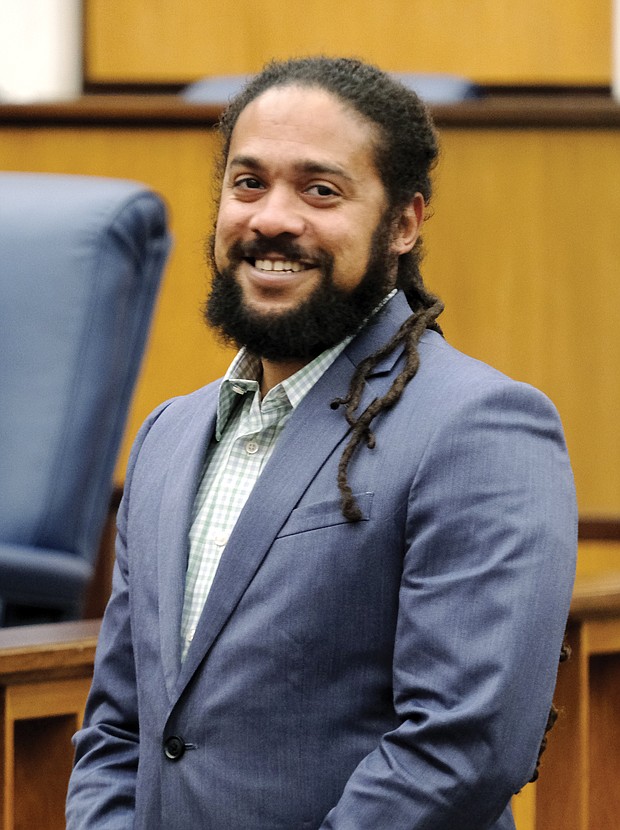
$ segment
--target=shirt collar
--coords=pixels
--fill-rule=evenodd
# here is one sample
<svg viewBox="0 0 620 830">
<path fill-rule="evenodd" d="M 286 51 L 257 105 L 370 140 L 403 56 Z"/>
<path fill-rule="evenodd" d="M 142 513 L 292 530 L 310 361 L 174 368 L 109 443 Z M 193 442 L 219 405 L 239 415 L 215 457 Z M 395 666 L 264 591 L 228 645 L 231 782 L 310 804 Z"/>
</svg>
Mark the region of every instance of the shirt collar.
<svg viewBox="0 0 620 830">
<path fill-rule="evenodd" d="M 246 393 L 256 394 L 259 390 L 262 368 L 260 359 L 248 353 L 244 346 L 236 355 L 222 380 L 219 392 L 215 438 L 220 440 L 227 423 L 237 404 Z M 267 397 L 282 396 L 288 399 L 291 409 L 295 409 L 309 391 L 355 336 L 356 332 L 323 352 L 302 368 L 270 390 Z M 364 322 L 361 328 L 397 293 L 397 289 L 393 289 L 378 305 Z"/>
</svg>

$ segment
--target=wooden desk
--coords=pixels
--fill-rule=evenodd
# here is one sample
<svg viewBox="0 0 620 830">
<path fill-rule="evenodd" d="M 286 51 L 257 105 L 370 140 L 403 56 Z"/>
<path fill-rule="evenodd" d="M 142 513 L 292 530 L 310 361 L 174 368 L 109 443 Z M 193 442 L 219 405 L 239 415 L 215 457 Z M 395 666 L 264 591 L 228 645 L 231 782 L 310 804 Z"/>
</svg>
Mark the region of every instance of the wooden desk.
<svg viewBox="0 0 620 830">
<path fill-rule="evenodd" d="M 14 628 L 0 630 L 0 738 L 2 749 L 0 772 L 0 830 L 61 830 L 65 827 L 64 806 L 73 753 L 70 740 L 82 721 L 86 696 L 91 682 L 95 649 L 100 624 L 98 620 L 81 622 Z"/>
<path fill-rule="evenodd" d="M 568 632 L 573 657 L 560 668 L 555 698 L 561 714 L 544 755 L 538 784 L 528 785 L 513 802 L 518 830 L 616 830 L 620 813 L 620 792 L 617 784 L 620 774 L 620 569 L 604 573 L 579 575 L 575 589 Z M 62 829 L 64 825 L 64 799 L 73 756 L 70 738 L 80 724 L 91 678 L 99 621 L 85 622 L 0 630 L 0 689 L 2 757 L 0 772 L 0 830 Z M 620 543 L 613 543 L 603 553 L 604 557 L 617 555 L 620 567 Z"/>
<path fill-rule="evenodd" d="M 620 571 L 578 576 L 575 588 L 567 636 L 572 652 L 571 659 L 560 667 L 555 698 L 561 716 L 550 737 L 548 749 L 543 757 L 540 779 L 536 786 L 536 830 L 617 830 L 620 822 Z M 617 556 L 616 568 L 620 568 L 620 542 L 608 544 L 608 553 Z"/>
</svg>

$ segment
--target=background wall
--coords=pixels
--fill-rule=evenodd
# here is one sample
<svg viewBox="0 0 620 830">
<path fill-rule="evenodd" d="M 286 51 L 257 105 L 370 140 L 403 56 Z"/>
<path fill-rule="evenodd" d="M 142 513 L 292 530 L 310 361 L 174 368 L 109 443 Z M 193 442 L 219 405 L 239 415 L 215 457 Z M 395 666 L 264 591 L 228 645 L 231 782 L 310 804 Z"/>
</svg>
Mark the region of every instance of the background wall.
<svg viewBox="0 0 620 830">
<path fill-rule="evenodd" d="M 459 73 L 486 84 L 610 84 L 612 0 L 468 0 L 459 3 L 451 0 L 275 0 L 135 0 L 86 0 L 86 68 L 89 82 L 185 82 L 205 75 L 257 71 L 268 58 L 312 53 L 351 54 L 370 59 L 390 71 L 434 71 Z"/>
<path fill-rule="evenodd" d="M 443 152 L 437 172 L 433 216 L 424 229 L 428 253 L 424 268 L 427 283 L 447 302 L 443 323 L 447 338 L 457 347 L 545 391 L 555 402 L 563 419 L 576 477 L 581 514 L 620 516 L 620 443 L 618 439 L 620 336 L 620 128 L 600 123 L 589 128 L 532 121 L 529 128 L 469 126 L 447 119 L 439 126 Z M 365 0 L 328 4 L 326 0 L 252 0 L 222 4 L 207 0 L 131 0 L 86 0 L 87 77 L 102 83 L 186 81 L 209 72 L 252 71 L 268 56 L 317 51 L 358 52 L 392 69 L 459 71 L 485 82 L 609 83 L 612 3 L 607 0 L 550 0 L 546 3 L 469 0 L 467 4 L 390 0 L 381 4 Z M 207 119 L 187 113 L 175 115 L 179 100 L 171 97 L 165 105 L 151 97 L 143 106 L 164 113 L 138 125 L 130 116 L 105 125 L 83 119 L 79 124 L 0 124 L 0 165 L 7 169 L 44 170 L 124 177 L 142 180 L 163 194 L 169 205 L 175 247 L 166 275 L 116 474 L 122 483 L 130 444 L 142 420 L 160 401 L 195 388 L 223 374 L 231 356 L 203 326 L 200 311 L 210 277 L 203 259 L 203 244 L 211 226 L 213 162 L 220 144 Z M 525 114 L 532 101 L 514 104 Z M 588 98 L 573 99 L 575 110 Z"/>
<path fill-rule="evenodd" d="M 428 253 L 424 269 L 425 279 L 445 300 L 444 329 L 449 340 L 460 349 L 544 390 L 557 405 L 563 420 L 576 478 L 581 514 L 620 515 L 620 444 L 616 422 L 620 404 L 620 236 L 617 229 L 620 212 L 620 130 L 504 129 L 442 129 L 443 158 L 437 171 L 434 215 L 424 229 Z"/>
<path fill-rule="evenodd" d="M 450 343 L 545 391 L 556 404 L 563 419 L 574 468 L 581 515 L 620 515 L 620 442 L 618 438 L 620 335 L 620 119 L 585 126 L 568 118 L 552 124 L 529 117 L 530 126 L 493 126 L 491 115 L 484 126 L 441 120 L 442 159 L 437 172 L 433 216 L 424 230 L 428 255 L 424 265 L 425 281 L 447 302 L 442 324 Z M 611 78 L 611 0 L 469 0 L 461 4 L 446 0 L 216 0 L 85 0 L 85 75 L 90 85 L 183 84 L 205 75 L 256 71 L 268 58 L 321 52 L 359 55 L 395 71 L 455 72 L 484 84 L 563 85 L 609 85 Z M 23 116 L 0 109 L 0 168 L 103 175 L 141 180 L 163 194 L 168 204 L 175 245 L 166 273 L 116 472 L 122 484 L 130 445 L 142 420 L 161 400 L 191 390 L 221 375 L 231 358 L 202 324 L 200 310 L 209 279 L 202 248 L 213 219 L 212 178 L 219 143 L 207 116 L 179 109 L 177 99 L 142 103 L 154 115 L 136 118 L 125 98 L 109 105 L 122 117 L 90 116 L 44 110 Z M 547 803 L 564 805 L 565 820 L 538 826 L 589 827 L 587 814 L 574 800 L 588 796 L 587 781 L 575 778 L 592 765 L 598 788 L 592 803 L 604 803 L 601 787 L 617 779 L 617 764 L 611 776 L 600 775 L 602 760 L 610 757 L 606 733 L 598 756 L 588 754 L 587 723 L 578 736 L 583 763 L 578 767 L 573 743 L 560 761 L 560 774 L 548 776 L 554 743 L 563 734 L 560 721 L 540 781 L 554 790 Z M 617 546 L 593 550 L 580 546 L 580 568 L 586 573 L 617 567 Z M 535 825 L 534 787 L 527 787 L 515 801 L 518 830 L 531 830 Z M 592 704 L 593 719 L 602 732 L 615 726 L 615 713 L 604 719 Z M 604 697 L 604 712 L 618 713 L 611 694 Z M 514 104 L 525 115 L 532 101 Z M 576 110 L 584 105 L 583 97 L 568 105 Z M 584 678 L 581 661 L 571 662 Z M 583 710 L 590 711 L 590 700 L 584 695 Z"/>
<path fill-rule="evenodd" d="M 542 389 L 553 399 L 563 419 L 575 472 L 582 514 L 620 515 L 620 446 L 617 423 L 620 406 L 620 235 L 617 230 L 620 202 L 620 129 L 530 128 L 485 128 L 445 126 L 441 127 L 442 158 L 437 171 L 433 215 L 424 227 L 427 255 L 424 265 L 425 280 L 447 303 L 442 322 L 448 340 L 458 348 Z M 6 169 L 23 169 L 117 176 L 144 181 L 163 194 L 169 206 L 175 246 L 166 274 L 117 470 L 117 481 L 122 481 L 130 444 L 144 416 L 163 399 L 192 390 L 223 374 L 232 354 L 220 346 L 202 323 L 200 307 L 206 295 L 209 276 L 202 250 L 212 222 L 212 166 L 220 143 L 211 128 L 205 125 L 117 124 L 111 128 L 87 122 L 74 126 L 0 126 L 0 165 Z"/>
</svg>

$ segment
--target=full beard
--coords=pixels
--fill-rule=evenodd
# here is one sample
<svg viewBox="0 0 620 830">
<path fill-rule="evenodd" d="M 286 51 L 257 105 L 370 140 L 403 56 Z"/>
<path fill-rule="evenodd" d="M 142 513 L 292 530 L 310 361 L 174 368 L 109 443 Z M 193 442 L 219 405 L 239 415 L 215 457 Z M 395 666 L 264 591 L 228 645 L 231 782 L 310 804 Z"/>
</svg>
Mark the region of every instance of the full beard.
<svg viewBox="0 0 620 830">
<path fill-rule="evenodd" d="M 261 313 L 247 305 L 235 276 L 238 265 L 247 257 L 258 257 L 267 253 L 279 253 L 286 259 L 309 259 L 295 243 L 284 237 L 247 243 L 235 243 L 228 252 L 228 266 L 221 271 L 217 269 L 214 258 L 214 239 L 210 243 L 209 256 L 213 272 L 212 286 L 204 310 L 204 318 L 224 342 L 246 347 L 251 354 L 272 361 L 310 360 L 355 333 L 392 288 L 394 282 L 395 258 L 390 254 L 391 224 L 385 216 L 374 232 L 366 270 L 359 284 L 350 291 L 335 285 L 333 279 L 334 261 L 326 252 L 313 253 L 312 259 L 321 270 L 321 279 L 312 293 L 295 308 L 282 312 Z"/>
</svg>

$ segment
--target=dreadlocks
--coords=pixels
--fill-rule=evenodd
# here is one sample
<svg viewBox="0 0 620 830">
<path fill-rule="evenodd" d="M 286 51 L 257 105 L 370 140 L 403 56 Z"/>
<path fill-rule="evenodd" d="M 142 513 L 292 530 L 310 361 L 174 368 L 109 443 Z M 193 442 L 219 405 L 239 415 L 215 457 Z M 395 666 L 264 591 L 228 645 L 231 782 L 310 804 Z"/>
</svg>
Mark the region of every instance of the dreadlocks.
<svg viewBox="0 0 620 830">
<path fill-rule="evenodd" d="M 389 342 L 359 364 L 351 380 L 347 397 L 333 400 L 332 407 L 345 406 L 345 416 L 352 429 L 351 437 L 341 457 L 338 468 L 338 484 L 341 494 L 343 516 L 351 521 L 359 521 L 362 517 L 361 511 L 356 503 L 347 480 L 347 467 L 352 456 L 360 442 L 365 439 L 368 448 L 373 448 L 376 442 L 370 424 L 378 413 L 392 406 L 400 397 L 406 385 L 416 373 L 419 366 L 419 358 L 417 345 L 423 332 L 434 323 L 435 318 L 442 308 L 441 303 L 437 302 L 431 306 L 413 313 L 403 324 Z M 381 397 L 375 399 L 360 415 L 356 416 L 366 377 L 382 358 L 402 344 L 404 348 L 406 359 L 404 368 L 395 379 L 387 393 Z"/>
<path fill-rule="evenodd" d="M 278 86 L 298 86 L 319 88 L 335 96 L 375 126 L 376 137 L 374 151 L 376 166 L 386 191 L 390 213 L 395 219 L 419 192 L 428 206 L 432 193 L 431 173 L 438 156 L 438 143 L 428 110 L 416 95 L 378 69 L 355 59 L 317 57 L 271 63 L 234 98 L 222 117 L 220 127 L 224 140 L 220 177 L 224 169 L 234 128 L 241 113 L 253 100 L 269 89 Z M 358 365 L 346 396 L 332 402 L 333 409 L 343 404 L 346 419 L 351 427 L 350 439 L 342 454 L 338 469 L 338 480 L 343 514 L 349 521 L 358 521 L 362 516 L 348 483 L 348 467 L 352 457 L 363 440 L 369 448 L 375 447 L 375 438 L 370 425 L 379 413 L 395 404 L 419 367 L 418 342 L 427 327 L 441 332 L 436 320 L 444 305 L 424 287 L 420 271 L 422 241 L 418 238 L 413 250 L 398 257 L 397 285 L 404 293 L 413 312 L 390 341 Z M 387 393 L 373 401 L 362 413 L 357 413 L 366 378 L 382 357 L 401 347 L 405 352 L 405 365 Z"/>
</svg>

